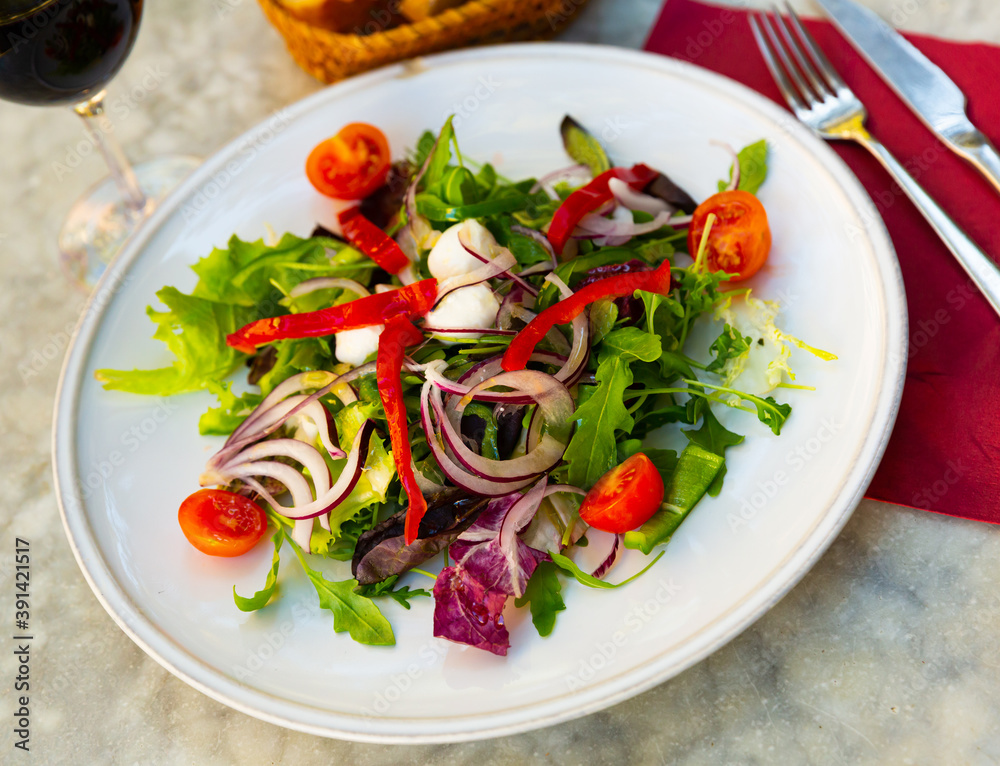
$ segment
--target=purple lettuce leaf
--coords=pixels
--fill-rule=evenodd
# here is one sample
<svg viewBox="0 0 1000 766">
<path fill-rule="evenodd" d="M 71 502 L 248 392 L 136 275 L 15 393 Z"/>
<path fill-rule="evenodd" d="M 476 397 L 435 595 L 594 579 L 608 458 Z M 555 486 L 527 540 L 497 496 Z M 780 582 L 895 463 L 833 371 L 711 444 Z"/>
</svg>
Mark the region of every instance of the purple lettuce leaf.
<svg viewBox="0 0 1000 766">
<path fill-rule="evenodd" d="M 502 612 L 508 596 L 502 592 L 488 590 L 461 565 L 446 567 L 438 577 L 433 590 L 435 605 L 433 624 L 433 635 L 488 651 L 504 657 L 510 644 L 508 631 L 504 623 Z"/>
<path fill-rule="evenodd" d="M 487 650 L 499 655 L 505 655 L 509 646 L 509 635 L 503 621 L 502 611 L 509 596 L 522 596 L 529 580 L 540 562 L 549 559 L 548 553 L 529 547 L 517 535 L 530 523 L 543 498 L 547 481 L 543 479 L 525 494 L 515 493 L 491 500 L 473 524 L 451 545 L 450 554 L 455 563 L 442 571 L 435 584 L 434 635 Z"/>
<path fill-rule="evenodd" d="M 544 495 L 546 481 L 542 480 L 525 494 L 514 493 L 491 501 L 475 523 L 466 530 L 451 547 L 450 556 L 489 590 L 519 597 L 523 595 L 528 580 L 540 561 L 548 559 L 547 553 L 528 547 L 517 535 L 532 519 Z"/>
</svg>

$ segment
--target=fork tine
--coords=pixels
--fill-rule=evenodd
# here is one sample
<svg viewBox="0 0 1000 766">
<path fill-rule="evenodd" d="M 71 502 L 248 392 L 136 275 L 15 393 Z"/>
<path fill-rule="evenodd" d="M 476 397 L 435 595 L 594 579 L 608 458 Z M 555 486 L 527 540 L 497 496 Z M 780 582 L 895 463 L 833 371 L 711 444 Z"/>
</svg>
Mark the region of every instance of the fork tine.
<svg viewBox="0 0 1000 766">
<path fill-rule="evenodd" d="M 749 18 L 751 29 L 759 49 L 772 76 L 786 100 L 794 110 L 805 110 L 809 109 L 800 96 L 777 60 L 771 45 L 764 35 L 761 28 L 759 18 L 763 18 L 763 14 L 757 13 L 750 13 Z"/>
<path fill-rule="evenodd" d="M 761 14 L 759 20 L 768 40 L 771 44 L 772 49 L 776 52 L 785 70 L 797 87 L 798 91 L 806 102 L 816 100 L 811 90 L 789 57 L 785 47 L 778 38 L 777 33 L 771 20 L 767 14 Z"/>
<path fill-rule="evenodd" d="M 808 59 L 803 50 L 802 46 L 793 35 L 789 24 L 775 6 L 774 15 L 776 24 L 799 68 L 809 81 L 816 96 L 821 100 L 827 95 L 835 95 L 834 91 L 817 71 L 815 66 Z M 785 0 L 784 9 L 786 13 L 793 13 L 790 4 Z"/>
<path fill-rule="evenodd" d="M 836 70 L 816 43 L 813 37 L 806 29 L 793 9 L 786 3 L 786 10 L 799 37 L 806 47 L 813 60 L 817 65 L 823 75 L 835 89 L 847 89 L 847 85 L 840 77 Z"/>
</svg>

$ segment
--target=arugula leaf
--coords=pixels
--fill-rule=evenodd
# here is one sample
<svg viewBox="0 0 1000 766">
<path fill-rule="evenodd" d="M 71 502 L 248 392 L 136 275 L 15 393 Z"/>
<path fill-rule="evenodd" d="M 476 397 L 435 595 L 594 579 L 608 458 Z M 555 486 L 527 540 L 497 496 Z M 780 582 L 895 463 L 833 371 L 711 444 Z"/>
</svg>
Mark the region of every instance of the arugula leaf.
<svg viewBox="0 0 1000 766">
<path fill-rule="evenodd" d="M 367 598 L 390 597 L 409 611 L 411 606 L 408 600 L 419 597 L 430 597 L 431 593 L 424 589 L 411 589 L 407 586 L 403 586 L 397 589 L 393 587 L 400 575 L 393 575 L 378 583 L 359 585 L 354 591 Z"/>
<path fill-rule="evenodd" d="M 234 584 L 233 590 L 234 600 L 240 610 L 246 612 L 259 610 L 267 604 L 275 592 L 277 584 L 277 574 L 279 566 L 279 557 L 280 549 L 284 540 L 284 532 L 280 524 L 272 538 L 274 546 L 272 565 L 268 573 L 264 587 L 251 597 L 243 597 L 238 595 Z"/>
<path fill-rule="evenodd" d="M 752 340 L 750 336 L 742 336 L 730 324 L 725 324 L 722 331 L 710 347 L 710 351 L 716 358 L 706 367 L 707 371 L 714 372 L 721 371 L 728 360 L 740 357 L 749 350 Z"/>
<path fill-rule="evenodd" d="M 336 633 L 348 632 L 352 639 L 362 644 L 380 646 L 390 646 L 396 644 L 391 626 L 372 600 L 355 592 L 358 583 L 354 578 L 343 581 L 329 581 L 322 573 L 310 568 L 298 546 L 293 544 L 293 548 L 307 576 L 316 590 L 319 597 L 320 606 L 331 611 L 334 617 L 334 629 Z"/>
<path fill-rule="evenodd" d="M 745 147 L 737 153 L 741 174 L 738 189 L 755 194 L 766 179 L 767 173 L 767 159 L 768 149 L 766 141 L 762 139 Z M 725 191 L 732 179 L 732 172 L 731 168 L 729 179 L 718 183 L 718 191 Z"/>
<path fill-rule="evenodd" d="M 662 351 L 659 337 L 644 331 L 636 327 L 625 327 L 609 333 L 603 340 L 600 355 L 601 361 L 614 355 L 628 362 L 637 361 L 652 362 L 657 360 L 660 356 Z"/>
<path fill-rule="evenodd" d="M 450 115 L 445 122 L 431 150 L 429 150 L 431 159 L 426 172 L 421 180 L 425 189 L 434 186 L 442 179 L 451 159 L 451 144 L 454 139 L 453 119 L 454 115 Z"/>
<path fill-rule="evenodd" d="M 419 193 L 416 198 L 417 209 L 420 214 L 434 222 L 460 222 L 470 218 L 480 218 L 501 213 L 508 213 L 523 209 L 528 203 L 528 196 L 508 187 L 503 193 L 497 194 L 486 200 L 458 205 L 445 201 L 429 192 Z"/>
<path fill-rule="evenodd" d="M 589 318 L 591 338 L 591 343 L 596 346 L 613 329 L 618 317 L 618 309 L 613 299 L 601 298 L 590 305 L 589 312 Z"/>
<path fill-rule="evenodd" d="M 611 168 L 611 163 L 605 150 L 596 138 L 573 118 L 566 114 L 561 124 L 560 131 L 566 152 L 577 163 L 588 166 L 595 177 Z"/>
<path fill-rule="evenodd" d="M 600 361 L 596 375 L 598 387 L 580 386 L 580 402 L 576 411 L 577 428 L 563 457 L 568 465 L 568 483 L 584 488 L 589 488 L 605 473 L 617 464 L 616 430 L 630 431 L 634 422 L 624 405 L 625 391 L 632 383 L 632 375 L 627 361 L 620 356 L 611 355 Z M 585 391 L 592 392 L 585 401 L 583 395 Z"/>
<path fill-rule="evenodd" d="M 791 412 L 791 406 L 787 404 L 780 404 L 771 396 L 761 397 L 727 387 L 704 383 L 691 379 L 686 379 L 684 382 L 697 387 L 709 389 L 738 396 L 743 400 L 749 402 L 755 407 L 758 419 L 770 428 L 775 435 L 780 435 L 780 431 Z"/>
<path fill-rule="evenodd" d="M 651 568 L 662 556 L 665 551 L 661 551 L 643 570 L 621 582 L 616 584 L 607 582 L 596 578 L 584 572 L 569 558 L 561 554 L 551 552 L 552 561 L 559 567 L 573 575 L 577 581 L 588 587 L 602 589 L 612 589 L 621 587 L 635 580 Z"/>
<path fill-rule="evenodd" d="M 157 311 L 152 307 L 147 307 L 147 314 L 157 326 L 153 337 L 165 343 L 175 357 L 172 366 L 150 370 L 127 370 L 97 369 L 94 374 L 106 389 L 163 396 L 208 388 L 210 382 L 224 378 L 247 356 L 226 345 L 226 336 L 253 319 L 252 309 L 217 302 L 185 294 L 173 287 L 165 287 L 155 294 L 166 307 L 167 311 Z"/>
<path fill-rule="evenodd" d="M 561 584 L 557 574 L 558 568 L 552 561 L 543 561 L 538 566 L 528 582 L 524 595 L 515 600 L 515 606 L 520 609 L 528 603 L 533 624 L 541 637 L 550 635 L 555 625 L 557 613 L 564 610 L 566 606 L 561 594 Z"/>
</svg>

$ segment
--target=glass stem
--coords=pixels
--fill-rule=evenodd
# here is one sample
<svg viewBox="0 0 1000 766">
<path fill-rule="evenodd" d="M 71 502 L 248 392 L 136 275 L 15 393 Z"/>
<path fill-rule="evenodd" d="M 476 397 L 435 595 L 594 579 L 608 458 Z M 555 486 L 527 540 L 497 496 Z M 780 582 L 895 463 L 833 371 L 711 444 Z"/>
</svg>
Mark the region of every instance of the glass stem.
<svg viewBox="0 0 1000 766">
<path fill-rule="evenodd" d="M 86 131 L 91 142 L 99 148 L 105 159 L 111 176 L 127 208 L 135 214 L 145 210 L 146 200 L 130 164 L 124 154 L 119 143 L 111 133 L 105 129 L 97 118 L 104 114 L 104 103 L 105 91 L 102 90 L 89 99 L 74 106 L 74 110 L 82 119 Z"/>
</svg>

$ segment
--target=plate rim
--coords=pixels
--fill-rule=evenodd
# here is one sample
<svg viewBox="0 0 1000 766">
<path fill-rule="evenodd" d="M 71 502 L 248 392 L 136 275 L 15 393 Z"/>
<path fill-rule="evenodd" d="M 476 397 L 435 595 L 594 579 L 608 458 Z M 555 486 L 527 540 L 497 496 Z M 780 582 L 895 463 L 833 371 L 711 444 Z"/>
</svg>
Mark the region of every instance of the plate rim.
<svg viewBox="0 0 1000 766">
<path fill-rule="evenodd" d="M 836 153 L 778 105 L 738 82 L 683 61 L 648 52 L 603 45 L 572 43 L 519 43 L 450 52 L 382 68 L 320 90 L 278 110 L 213 153 L 158 208 L 100 280 L 77 321 L 60 373 L 53 413 L 52 447 L 55 493 L 67 539 L 86 581 L 112 619 L 144 652 L 181 680 L 221 703 L 269 723 L 317 735 L 370 743 L 417 744 L 456 742 L 503 736 L 555 725 L 614 705 L 668 680 L 721 648 L 770 610 L 807 573 L 834 540 L 862 498 L 883 455 L 898 412 L 906 366 L 907 312 L 902 277 L 891 240 L 879 214 L 863 215 L 875 209 L 863 187 Z M 873 422 L 884 424 L 860 443 L 842 486 L 823 515 L 792 552 L 774 566 L 763 587 L 718 616 L 681 647 L 571 695 L 563 695 L 532 706 L 453 718 L 440 730 L 426 731 L 430 719 L 373 717 L 332 712 L 242 684 L 189 652 L 148 619 L 113 577 L 88 524 L 76 481 L 76 418 L 85 365 L 111 295 L 163 223 L 246 142 L 261 134 L 278 114 L 290 122 L 357 89 L 466 61 L 507 60 L 532 57 L 595 60 L 648 69 L 701 82 L 780 124 L 789 135 L 810 150 L 862 218 L 883 283 L 885 356 L 881 384 L 872 412 Z"/>
</svg>

